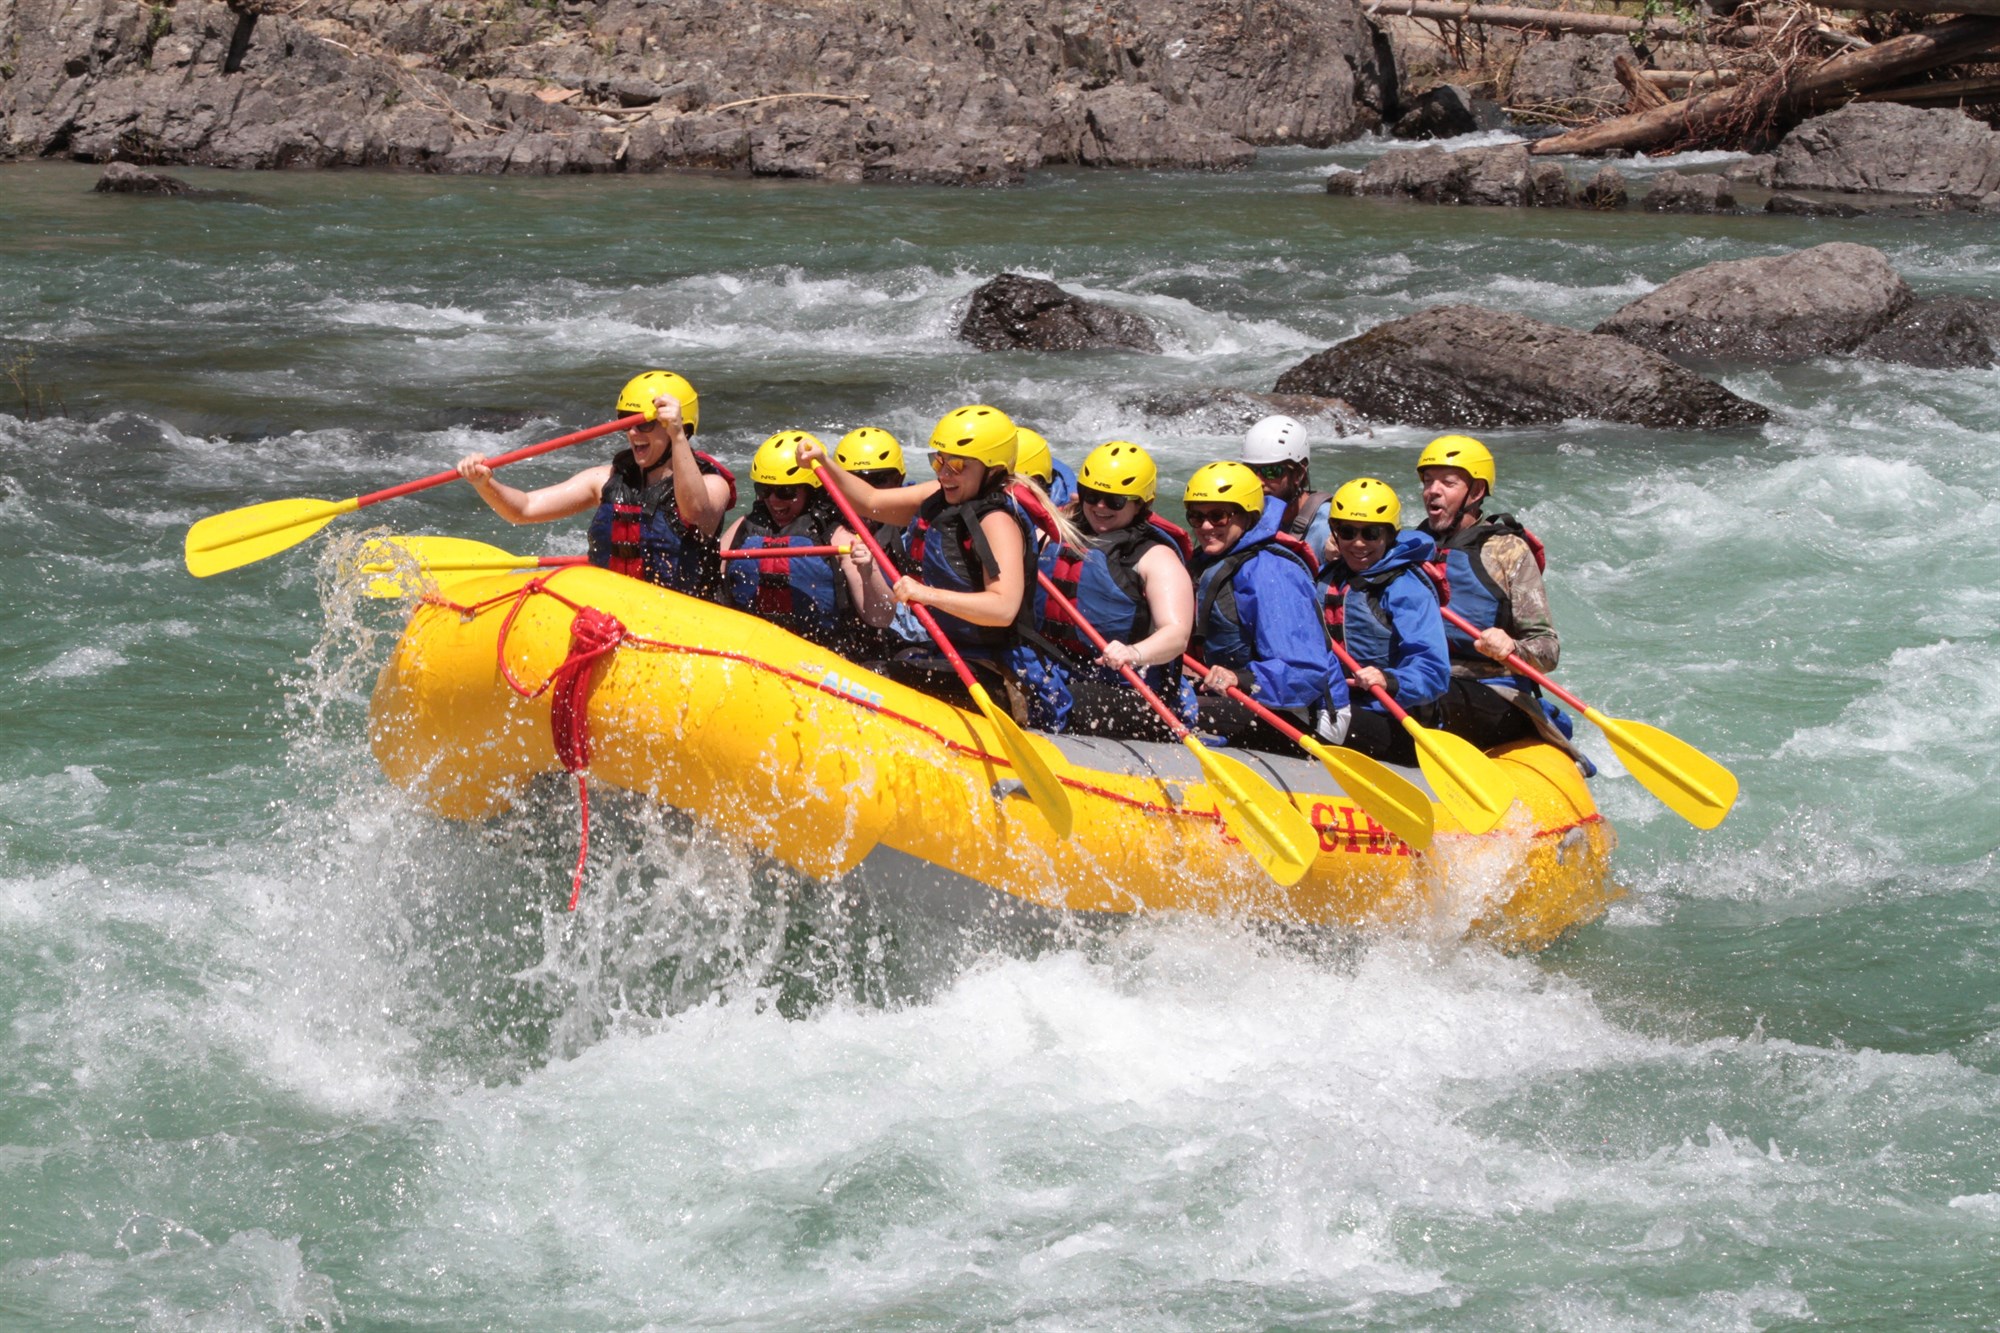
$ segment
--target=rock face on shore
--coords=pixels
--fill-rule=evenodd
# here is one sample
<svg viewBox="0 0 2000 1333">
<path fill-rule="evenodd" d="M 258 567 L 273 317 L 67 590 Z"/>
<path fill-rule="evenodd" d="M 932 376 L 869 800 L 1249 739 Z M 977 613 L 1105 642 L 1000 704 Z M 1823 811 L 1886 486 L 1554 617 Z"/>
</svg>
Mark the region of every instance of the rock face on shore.
<svg viewBox="0 0 2000 1333">
<path fill-rule="evenodd" d="M 1935 195 L 1976 201 L 2000 191 L 2000 134 L 1954 110 L 1929 110 L 1893 103 L 1852 103 L 1836 111 L 1809 120 L 1792 130 L 1777 147 L 1771 184 L 1779 190 L 1812 189 L 1860 193 Z"/>
<path fill-rule="evenodd" d="M 1880 251 L 1861 245 L 1835 242 L 1780 256 L 1716 262 L 1685 272 L 1617 311 L 1595 329 L 1683 361 L 1779 363 L 1853 351 L 1912 305 L 1912 290 Z"/>
<path fill-rule="evenodd" d="M 1553 162 L 1531 158 L 1525 144 L 1516 143 L 1451 152 L 1435 146 L 1385 153 L 1360 172 L 1337 173 L 1326 180 L 1329 194 L 1402 197 L 1428 203 L 1469 205 L 1540 206 L 1560 207 L 1570 203 L 1569 183 L 1563 169 Z"/>
<path fill-rule="evenodd" d="M 1405 424 L 1470 429 L 1555 423 L 1570 418 L 1589 418 L 1667 428 L 1714 428 L 1754 425 L 1769 419 L 1767 410 L 1653 352 L 1618 339 L 1469 305 L 1437 307 L 1385 324 L 1313 356 L 1281 375 L 1276 392 L 1342 397 L 1369 419 Z"/>
<path fill-rule="evenodd" d="M 11 0 L 1 5 L 0 156 L 247 167 L 397 166 L 439 171 L 540 173 L 688 168 L 829 178 L 956 182 L 1004 182 L 1044 163 L 1209 167 L 1242 166 L 1257 144 L 1331 145 L 1377 127 L 1397 109 L 1386 46 L 1352 0 L 1264 0 L 1250 9 L 1179 0 L 982 7 L 913 0 L 883 10 L 844 0 L 564 0 L 546 5 L 506 0 L 178 0 Z"/>
<path fill-rule="evenodd" d="M 956 335 L 984 351 L 1019 350 L 1064 351 L 1103 349 L 1156 353 L 1162 350 L 1154 333 L 1143 318 L 1112 306 L 1078 297 L 1050 281 L 1003 273 L 974 290 Z"/>
</svg>

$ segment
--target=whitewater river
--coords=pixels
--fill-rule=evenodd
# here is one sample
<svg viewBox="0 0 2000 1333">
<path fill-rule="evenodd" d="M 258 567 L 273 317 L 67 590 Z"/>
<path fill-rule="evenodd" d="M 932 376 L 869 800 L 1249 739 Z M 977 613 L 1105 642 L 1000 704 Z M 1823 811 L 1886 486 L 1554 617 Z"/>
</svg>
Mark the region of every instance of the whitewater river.
<svg viewBox="0 0 2000 1333">
<path fill-rule="evenodd" d="M 629 373 L 668 364 L 699 384 L 708 445 L 738 464 L 772 430 L 883 424 L 917 445 L 943 409 L 985 399 L 1043 430 L 1067 457 L 1122 433 L 1153 443 L 1178 482 L 1235 440 L 1149 425 L 1119 401 L 1151 387 L 1268 386 L 1284 367 L 1383 318 L 1463 299 L 1583 327 L 1692 265 L 1845 238 L 1881 246 L 1919 291 L 2000 295 L 2000 235 L 1975 219 L 1829 222 L 1399 207 L 1325 197 L 1323 172 L 1380 150 L 1279 153 L 1235 177 L 1052 175 L 1004 193 L 675 179 L 449 180 L 404 176 L 183 174 L 228 195 L 191 201 L 92 196 L 93 167 L 0 168 L 0 351 L 25 390 L 0 381 L 0 1327 L 11 1329 L 1540 1329 L 1993 1328 L 2000 1319 L 2000 728 L 2000 376 L 1833 360 L 1724 378 L 1778 413 L 1762 431 L 1678 434 L 1590 424 L 1493 434 L 1504 500 L 1548 540 L 1566 680 L 1608 712 L 1662 724 L 1731 765 L 1744 795 L 1722 829 L 1699 835 L 1621 777 L 1598 781 L 1628 895 L 1601 921 L 1532 958 L 1416 933 L 1357 941 L 1166 918 L 943 962 L 888 905 L 792 885 L 673 817 L 601 791 L 582 911 L 565 915 L 575 794 L 558 782 L 490 826 L 441 824 L 379 776 L 364 745 L 365 702 L 396 611 L 353 601 L 320 562 L 334 535 L 382 523 L 544 551 L 581 550 L 576 528 L 511 532 L 457 485 L 366 512 L 287 554 L 201 582 L 181 568 L 182 535 L 199 516 L 273 497 L 354 495 L 604 419 Z M 1161 357 L 978 355 L 952 339 L 955 303 L 1005 268 L 1135 307 L 1167 331 Z M 1316 479 L 1377 473 L 1405 488 L 1426 431 L 1319 444 Z M 520 467 L 535 482 L 591 461 L 583 449 Z"/>
</svg>

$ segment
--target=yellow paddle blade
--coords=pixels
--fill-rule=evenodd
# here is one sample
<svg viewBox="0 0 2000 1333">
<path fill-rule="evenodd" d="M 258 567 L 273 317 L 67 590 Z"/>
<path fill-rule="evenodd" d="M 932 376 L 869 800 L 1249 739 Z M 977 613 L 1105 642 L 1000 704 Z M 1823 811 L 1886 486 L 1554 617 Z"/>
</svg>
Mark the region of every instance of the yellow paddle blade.
<svg viewBox="0 0 2000 1333">
<path fill-rule="evenodd" d="M 337 501 L 297 498 L 267 502 L 222 513 L 198 521 L 187 532 L 184 557 L 189 572 L 196 577 L 205 577 L 251 563 L 286 550 L 311 536 L 336 517 L 359 508 L 356 499 Z"/>
<path fill-rule="evenodd" d="M 369 580 L 365 594 L 372 598 L 402 598 L 422 595 L 428 585 L 441 588 L 489 573 L 535 566 L 535 558 L 515 555 L 486 543 L 456 537 L 416 535 L 374 539 L 362 545 L 356 556 L 357 572 L 376 576 Z"/>
<path fill-rule="evenodd" d="M 1415 785 L 1372 758 L 1349 749 L 1325 746 L 1309 736 L 1300 736 L 1299 744 L 1322 762 L 1344 792 L 1370 816 L 1416 852 L 1428 849 L 1434 838 L 1434 810 L 1430 798 Z"/>
<path fill-rule="evenodd" d="M 1066 791 L 1047 764 L 1033 749 L 1028 738 L 1011 717 L 997 707 L 980 683 L 969 682 L 971 695 L 984 716 L 997 732 L 1003 750 L 1030 798 L 1060 837 L 1071 836 L 1074 819 L 1073 810 Z"/>
<path fill-rule="evenodd" d="M 1213 752 L 1192 736 L 1183 736 L 1183 742 L 1198 758 L 1208 785 L 1218 795 L 1217 806 L 1228 829 L 1278 884 L 1288 887 L 1297 883 L 1310 868 L 1317 852 L 1319 835 L 1305 815 L 1268 781 L 1241 762 Z"/>
<path fill-rule="evenodd" d="M 1732 809 L 1739 791 L 1738 779 L 1731 772 L 1709 756 L 1671 734 L 1647 724 L 1609 717 L 1588 707 L 1584 715 L 1602 729 L 1619 760 L 1643 786 L 1676 813 L 1698 828 L 1714 829 Z"/>
<path fill-rule="evenodd" d="M 1401 723 L 1416 742 L 1420 767 L 1445 806 L 1468 832 L 1482 835 L 1498 825 L 1514 801 L 1517 792 L 1512 782 L 1492 760 L 1469 742 L 1451 733 L 1431 730 L 1406 717 Z"/>
</svg>

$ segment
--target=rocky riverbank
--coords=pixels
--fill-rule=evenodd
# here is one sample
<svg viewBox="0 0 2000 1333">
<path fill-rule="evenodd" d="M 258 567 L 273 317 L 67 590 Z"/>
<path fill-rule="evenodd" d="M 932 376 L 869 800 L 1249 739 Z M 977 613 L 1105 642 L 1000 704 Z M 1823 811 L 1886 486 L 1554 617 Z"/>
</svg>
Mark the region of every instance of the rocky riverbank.
<svg viewBox="0 0 2000 1333">
<path fill-rule="evenodd" d="M 985 7 L 916 0 L 888 8 L 851 0 L 550 0 L 546 5 L 509 0 L 229 0 L 9 0 L 1 5 L 0 156 L 250 168 L 388 166 L 446 172 L 539 174 L 687 169 L 844 180 L 1003 183 L 1045 164 L 1226 169 L 1247 164 L 1260 144 L 1332 145 L 1381 126 L 1396 110 L 1396 80 L 1386 44 L 1352 0 L 1266 0 L 1244 8 L 1175 0 Z"/>
</svg>

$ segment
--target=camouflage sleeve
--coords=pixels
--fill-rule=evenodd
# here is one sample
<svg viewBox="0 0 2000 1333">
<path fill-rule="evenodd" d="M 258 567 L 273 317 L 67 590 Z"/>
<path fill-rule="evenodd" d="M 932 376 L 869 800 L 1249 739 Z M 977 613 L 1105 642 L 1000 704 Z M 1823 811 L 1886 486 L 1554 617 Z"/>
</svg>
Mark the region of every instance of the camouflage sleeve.
<svg viewBox="0 0 2000 1333">
<path fill-rule="evenodd" d="M 1543 577 L 1526 542 L 1509 534 L 1491 538 L 1482 549 L 1484 561 L 1496 584 L 1508 591 L 1514 623 L 1510 631 L 1517 640 L 1519 653 L 1534 667 L 1549 673 L 1557 668 L 1561 644 L 1552 620 Z"/>
</svg>

